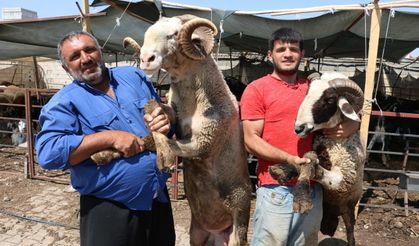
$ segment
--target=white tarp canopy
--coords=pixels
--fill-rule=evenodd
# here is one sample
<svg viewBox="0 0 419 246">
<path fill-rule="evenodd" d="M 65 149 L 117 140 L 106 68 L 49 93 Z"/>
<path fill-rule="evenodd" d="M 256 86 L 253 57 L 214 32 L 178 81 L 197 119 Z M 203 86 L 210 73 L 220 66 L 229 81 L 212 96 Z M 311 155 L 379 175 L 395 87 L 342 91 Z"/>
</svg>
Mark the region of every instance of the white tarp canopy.
<svg viewBox="0 0 419 246">
<path fill-rule="evenodd" d="M 286 26 L 291 27 L 301 32 L 304 37 L 306 57 L 323 57 L 327 56 L 337 58 L 345 57 L 360 58 L 365 57 L 366 44 L 368 44 L 370 17 L 362 10 L 339 11 L 312 18 L 299 20 L 284 20 L 238 13 L 234 10 L 222 10 L 216 9 L 208 10 L 165 6 L 159 1 L 153 2 L 141 1 L 130 4 L 123 16 L 122 14 L 129 3 L 125 1 L 111 0 L 105 1 L 95 0 L 93 5 L 103 4 L 103 2 L 110 2 L 113 6 L 100 13 L 90 15 L 91 30 L 102 45 L 106 42 L 105 51 L 116 54 L 125 52 L 121 44 L 124 37 L 130 36 L 141 43 L 146 29 L 162 15 L 171 16 L 186 14 L 192 14 L 212 20 L 219 28 L 221 21 L 223 30 L 216 39 L 221 39 L 221 48 L 225 51 L 251 51 L 266 54 L 269 36 L 275 29 Z M 68 32 L 81 29 L 80 18 L 74 16 L 52 18 L 24 21 L 0 22 L 0 59 L 8 59 L 29 56 L 40 56 L 55 57 L 56 52 L 55 47 L 60 38 Z M 384 58 L 391 61 L 397 61 L 404 56 L 419 46 L 419 33 L 416 29 L 419 25 L 419 14 L 396 11 L 393 18 L 389 9 L 383 9 L 379 50 L 383 48 L 386 42 Z M 115 25 L 118 18 L 119 25 Z M 130 49 L 127 53 L 133 53 Z M 388 22 L 388 32 L 386 32 Z"/>
</svg>

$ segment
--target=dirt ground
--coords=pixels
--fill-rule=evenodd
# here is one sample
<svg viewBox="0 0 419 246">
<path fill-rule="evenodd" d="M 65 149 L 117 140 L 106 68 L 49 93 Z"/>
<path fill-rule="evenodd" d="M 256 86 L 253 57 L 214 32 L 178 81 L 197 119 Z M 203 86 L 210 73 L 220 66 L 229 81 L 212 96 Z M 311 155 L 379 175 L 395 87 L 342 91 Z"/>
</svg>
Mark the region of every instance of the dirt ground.
<svg viewBox="0 0 419 246">
<path fill-rule="evenodd" d="M 78 194 L 74 192 L 65 192 L 67 185 L 54 182 L 29 179 L 24 178 L 24 170 L 25 148 L 0 148 L 0 216 L 20 216 L 19 223 L 23 226 L 27 223 L 33 223 L 37 221 L 57 224 L 65 227 L 69 230 L 77 230 L 78 224 Z M 366 207 L 361 206 L 355 230 L 357 245 L 380 246 L 408 246 L 419 245 L 419 212 L 410 210 L 408 216 L 405 216 L 405 212 L 402 208 L 403 204 L 404 192 L 374 190 L 366 190 L 362 202 L 371 205 L 384 205 L 393 206 L 401 209 L 388 208 Z M 46 215 L 42 219 L 33 215 L 34 208 L 28 201 L 33 197 L 51 188 L 56 187 L 62 189 L 68 203 L 63 207 L 66 211 L 63 216 Z M 172 200 L 177 236 L 177 245 L 188 245 L 188 230 L 190 219 L 190 211 L 182 189 L 182 182 L 179 182 L 179 200 Z M 399 179 L 397 175 L 384 175 L 366 171 L 365 180 L 365 185 L 371 185 L 396 189 L 399 185 Z M 334 238 L 321 236 L 319 246 L 346 245 L 345 230 L 341 222 Z M 64 172 L 46 172 L 36 167 L 36 175 L 53 177 L 57 180 L 68 180 L 68 174 Z M 419 193 L 408 192 L 408 206 L 419 210 Z M 367 167 L 384 168 L 381 164 L 374 162 L 370 162 Z M 7 225 L 0 225 L 0 235 L 7 232 Z M 401 160 L 393 160 L 392 166 L 400 165 Z M 49 232 L 54 235 L 54 226 Z M 173 186 L 169 193 L 173 196 Z M 417 165 L 419 161 L 413 160 Z M 252 232 L 250 228 L 249 239 Z"/>
</svg>

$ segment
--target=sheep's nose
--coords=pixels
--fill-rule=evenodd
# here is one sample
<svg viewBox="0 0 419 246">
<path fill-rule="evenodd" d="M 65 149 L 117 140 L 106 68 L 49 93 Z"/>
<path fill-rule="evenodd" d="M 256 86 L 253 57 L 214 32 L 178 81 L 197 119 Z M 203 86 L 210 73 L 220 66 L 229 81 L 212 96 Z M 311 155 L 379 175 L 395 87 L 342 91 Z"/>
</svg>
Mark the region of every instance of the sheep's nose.
<svg viewBox="0 0 419 246">
<path fill-rule="evenodd" d="M 304 125 L 296 125 L 294 129 L 294 130 L 297 135 L 303 132 L 304 130 Z"/>
<path fill-rule="evenodd" d="M 154 61 L 155 59 L 155 55 L 153 54 L 149 55 L 147 54 L 143 54 L 145 55 L 141 55 L 141 62 L 145 63 L 149 63 Z"/>
<path fill-rule="evenodd" d="M 300 136 L 304 136 L 313 129 L 313 126 L 312 126 L 308 124 L 296 124 L 294 130 L 296 134 Z"/>
</svg>

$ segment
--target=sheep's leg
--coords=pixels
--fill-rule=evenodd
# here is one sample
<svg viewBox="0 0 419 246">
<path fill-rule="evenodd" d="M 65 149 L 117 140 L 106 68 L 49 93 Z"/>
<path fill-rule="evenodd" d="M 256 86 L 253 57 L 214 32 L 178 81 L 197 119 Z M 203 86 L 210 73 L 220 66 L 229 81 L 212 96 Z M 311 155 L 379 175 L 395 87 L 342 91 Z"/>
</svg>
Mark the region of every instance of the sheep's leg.
<svg viewBox="0 0 419 246">
<path fill-rule="evenodd" d="M 342 214 L 342 215 L 346 229 L 347 238 L 348 244 L 348 246 L 355 246 L 354 228 L 355 222 L 355 205 L 352 204 L 348 207 L 350 207 L 347 211 L 346 213 Z"/>
<path fill-rule="evenodd" d="M 273 165 L 268 168 L 268 170 L 271 176 L 280 183 L 282 183 L 288 181 L 293 178 L 297 176 L 302 172 L 300 168 L 304 165 L 296 165 L 285 163 L 287 164 L 279 164 Z M 315 167 L 318 166 L 318 160 L 317 155 L 314 151 L 310 151 L 305 154 L 304 157 L 310 159 L 310 164 Z M 309 178 L 313 178 L 315 176 L 312 172 L 308 172 Z M 317 171 L 316 167 L 314 170 Z"/>
<path fill-rule="evenodd" d="M 121 158 L 123 157 L 123 153 L 117 150 L 113 149 L 105 149 L 107 150 L 100 151 L 92 155 L 91 156 L 92 161 L 96 163 L 98 165 L 104 165 L 110 163 L 112 160 Z M 145 149 L 149 150 L 154 151 L 156 150 L 154 141 L 152 137 L 153 136 L 147 136 L 142 139 L 144 141 Z"/>
<path fill-rule="evenodd" d="M 280 183 L 287 181 L 298 174 L 297 182 L 294 188 L 294 196 L 293 211 L 300 213 L 307 213 L 313 206 L 311 199 L 310 192 L 310 179 L 316 175 L 317 168 L 314 167 L 318 165 L 318 161 L 316 153 L 313 151 L 305 153 L 304 157 L 310 159 L 310 163 L 306 164 L 297 165 L 285 164 L 280 164 L 274 165 L 269 167 L 269 171 L 270 175 Z"/>
<path fill-rule="evenodd" d="M 300 213 L 306 213 L 311 210 L 313 206 L 310 194 L 310 179 L 314 178 L 317 173 L 318 167 L 318 156 L 313 150 L 304 154 L 304 158 L 310 159 L 310 163 L 304 164 L 299 165 L 300 168 L 297 183 L 294 189 L 294 196 L 293 211 Z"/>
<path fill-rule="evenodd" d="M 293 208 L 294 212 L 301 213 L 306 213 L 310 210 L 311 210 L 313 206 L 310 194 L 310 178 L 312 171 L 312 167 L 314 167 L 310 164 L 304 164 L 306 165 L 301 165 L 300 169 L 300 173 L 296 184 L 294 188 L 294 197 Z"/>
<path fill-rule="evenodd" d="M 287 181 L 297 176 L 301 169 L 297 166 L 289 164 L 277 164 L 269 167 L 268 170 L 272 178 L 276 180 L 280 183 L 286 182 Z"/>
<path fill-rule="evenodd" d="M 150 99 L 144 106 L 144 113 L 147 114 L 151 114 L 157 107 L 161 107 L 168 117 L 170 122 L 173 123 L 176 121 L 175 118 L 175 114 L 172 108 L 169 106 L 165 104 L 160 103 L 153 99 Z"/>
<path fill-rule="evenodd" d="M 389 167 L 389 166 L 388 162 L 389 158 L 387 158 L 387 154 L 383 153 L 382 152 L 381 156 L 382 162 L 385 167 Z M 383 151 L 384 152 L 386 149 L 385 135 L 382 135 L 382 146 L 381 151 Z"/>
<path fill-rule="evenodd" d="M 167 144 L 169 140 L 166 136 L 162 134 L 157 132 L 153 132 L 152 134 L 155 142 L 157 155 L 156 159 L 157 166 L 159 170 L 162 170 L 169 171 L 174 164 L 176 159 L 176 155 L 172 150 L 172 148 L 167 145 Z"/>
<path fill-rule="evenodd" d="M 372 149 L 374 146 L 378 138 L 382 139 L 383 134 L 375 133 L 368 144 L 367 149 L 368 150 L 372 150 Z M 367 157 L 365 158 L 369 159 L 369 156 L 370 154 L 367 150 Z M 376 131 L 378 131 L 377 129 L 376 127 Z"/>
<path fill-rule="evenodd" d="M 202 158 L 206 158 L 206 155 L 210 153 L 211 149 L 207 146 L 209 146 L 208 142 L 212 142 L 210 140 L 204 141 L 196 141 L 190 138 L 186 139 L 177 140 L 169 139 L 164 135 L 157 132 L 153 132 L 153 136 L 155 143 L 157 151 L 157 165 L 160 169 L 164 169 L 169 167 L 173 165 L 176 156 L 191 158 L 198 157 Z"/>
<path fill-rule="evenodd" d="M 339 223 L 338 212 L 339 214 L 339 209 L 334 206 L 329 204 L 323 200 L 323 215 L 321 223 L 321 227 L 320 231 L 325 235 L 329 235 L 329 236 L 333 237 L 336 231 L 337 227 Z"/>
<path fill-rule="evenodd" d="M 101 151 L 100 151 L 92 155 L 91 155 L 90 159 L 98 165 L 104 165 L 110 163 L 112 160 L 122 158 L 123 154 L 123 153 L 118 151 L 114 149 L 109 149 Z"/>
<path fill-rule="evenodd" d="M 312 169 L 310 164 L 302 165 L 278 164 L 269 167 L 269 171 L 270 175 L 280 183 L 287 181 L 296 176 L 297 171 L 299 174 L 294 190 L 293 211 L 300 213 L 305 213 L 309 211 L 313 207 L 310 195 L 310 178 Z"/>
<path fill-rule="evenodd" d="M 232 231 L 229 236 L 228 245 L 231 246 L 236 245 L 245 246 L 247 242 L 247 238 L 248 224 L 250 215 L 251 197 L 250 187 L 246 188 L 241 187 L 235 190 L 231 193 L 234 194 L 231 199 L 233 210 L 233 224 Z"/>
<path fill-rule="evenodd" d="M 113 160 L 118 159 L 123 157 L 123 154 L 121 152 L 114 149 L 108 149 L 106 150 L 100 151 L 94 154 L 89 157 L 98 165 L 103 165 L 107 164 Z M 157 107 L 161 106 L 164 110 L 169 116 L 169 118 L 173 118 L 172 114 L 169 108 L 169 107 L 161 105 L 155 100 L 150 100 L 145 104 L 144 108 L 144 112 L 147 114 L 151 114 Z M 153 137 L 149 136 L 148 136 L 144 138 L 143 139 L 145 145 L 145 149 L 153 151 L 157 151 L 156 150 L 154 142 Z M 167 162 L 164 157 L 159 156 L 161 160 L 160 163 L 165 163 Z M 164 168 L 166 166 L 164 165 L 163 165 L 159 167 L 160 170 Z"/>
<path fill-rule="evenodd" d="M 211 151 L 210 144 L 212 139 L 207 135 L 208 139 L 203 139 L 199 141 L 194 138 L 188 138 L 177 140 L 169 139 L 164 135 L 160 133 L 153 133 L 153 136 L 156 143 L 157 149 L 161 148 L 168 149 L 176 156 L 191 158 L 195 157 L 206 158 Z"/>
<path fill-rule="evenodd" d="M 211 234 L 211 233 L 203 229 L 199 223 L 197 222 L 192 214 L 190 229 L 189 233 L 190 235 L 190 245 L 193 246 L 198 246 L 207 245 L 211 242 L 209 242 Z"/>
</svg>

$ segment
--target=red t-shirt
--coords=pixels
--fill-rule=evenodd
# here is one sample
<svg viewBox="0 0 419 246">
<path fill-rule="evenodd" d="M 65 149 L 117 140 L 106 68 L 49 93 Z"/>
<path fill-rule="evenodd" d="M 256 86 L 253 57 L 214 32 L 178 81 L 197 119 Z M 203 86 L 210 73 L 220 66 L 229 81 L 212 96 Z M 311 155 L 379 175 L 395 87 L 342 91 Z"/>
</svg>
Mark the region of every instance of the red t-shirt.
<svg viewBox="0 0 419 246">
<path fill-rule="evenodd" d="M 294 132 L 294 125 L 299 107 L 305 97 L 309 82 L 305 79 L 298 80 L 296 84 L 290 85 L 285 82 L 270 75 L 267 75 L 254 81 L 247 86 L 241 98 L 240 104 L 241 112 L 241 119 L 245 120 L 264 119 L 264 125 L 261 137 L 270 144 L 290 154 L 302 157 L 307 152 L 312 150 L 312 134 L 304 138 L 298 137 Z M 277 163 L 259 159 L 257 173 L 259 185 L 278 184 L 278 182 L 271 177 L 268 171 L 268 167 Z M 283 183 L 285 185 L 295 185 L 295 179 L 290 182 Z"/>
</svg>

